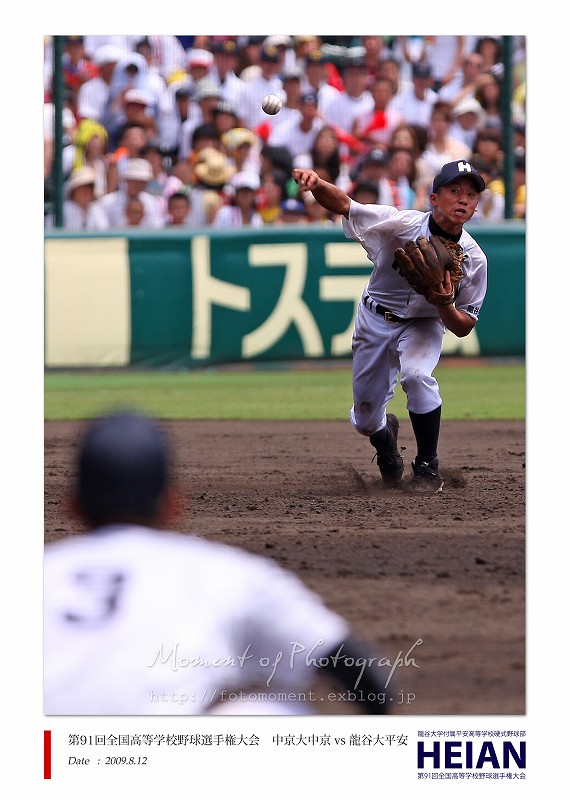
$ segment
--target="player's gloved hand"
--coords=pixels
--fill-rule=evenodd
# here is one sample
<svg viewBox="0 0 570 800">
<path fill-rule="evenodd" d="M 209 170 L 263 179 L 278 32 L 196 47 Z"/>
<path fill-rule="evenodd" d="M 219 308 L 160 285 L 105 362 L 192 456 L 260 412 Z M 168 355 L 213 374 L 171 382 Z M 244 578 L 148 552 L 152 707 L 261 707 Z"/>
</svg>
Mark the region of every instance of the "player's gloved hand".
<svg viewBox="0 0 570 800">
<path fill-rule="evenodd" d="M 429 240 L 425 237 L 419 237 L 415 242 L 408 240 L 403 248 L 397 248 L 394 253 L 394 262 L 393 266 L 407 281 L 414 290 L 425 297 L 427 301 L 435 305 L 447 305 L 453 303 L 458 285 L 463 275 L 461 266 L 463 258 L 463 250 L 459 244 L 432 235 Z"/>
</svg>

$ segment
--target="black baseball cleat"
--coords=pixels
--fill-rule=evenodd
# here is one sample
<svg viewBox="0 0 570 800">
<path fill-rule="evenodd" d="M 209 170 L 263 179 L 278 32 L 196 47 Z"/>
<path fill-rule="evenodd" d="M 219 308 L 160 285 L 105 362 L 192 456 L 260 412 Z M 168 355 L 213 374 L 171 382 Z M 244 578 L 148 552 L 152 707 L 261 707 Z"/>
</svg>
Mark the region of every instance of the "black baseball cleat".
<svg viewBox="0 0 570 800">
<path fill-rule="evenodd" d="M 399 453 L 397 445 L 397 441 L 399 426 L 399 422 L 396 416 L 392 414 L 387 414 L 387 423 L 385 428 L 369 437 L 371 444 L 375 447 L 377 452 L 375 457 L 383 480 L 388 483 L 394 483 L 400 480 L 404 471 L 404 465 L 403 460 Z"/>
<path fill-rule="evenodd" d="M 412 465 L 413 475 L 405 490 L 414 493 L 425 493 L 425 494 L 441 492 L 444 484 L 443 479 L 438 471 L 439 463 L 438 458 L 430 462 L 421 462 L 417 464 L 413 460 Z"/>
</svg>

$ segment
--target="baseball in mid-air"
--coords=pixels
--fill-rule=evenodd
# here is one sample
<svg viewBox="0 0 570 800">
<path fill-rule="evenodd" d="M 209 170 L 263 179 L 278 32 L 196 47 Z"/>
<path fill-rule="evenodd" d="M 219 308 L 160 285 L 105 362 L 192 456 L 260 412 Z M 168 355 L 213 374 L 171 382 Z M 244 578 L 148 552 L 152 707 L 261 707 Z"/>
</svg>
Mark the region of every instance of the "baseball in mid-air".
<svg viewBox="0 0 570 800">
<path fill-rule="evenodd" d="M 282 100 L 278 96 L 273 94 L 269 94 L 263 98 L 262 108 L 265 113 L 269 115 L 273 115 L 278 114 L 282 107 Z"/>
</svg>

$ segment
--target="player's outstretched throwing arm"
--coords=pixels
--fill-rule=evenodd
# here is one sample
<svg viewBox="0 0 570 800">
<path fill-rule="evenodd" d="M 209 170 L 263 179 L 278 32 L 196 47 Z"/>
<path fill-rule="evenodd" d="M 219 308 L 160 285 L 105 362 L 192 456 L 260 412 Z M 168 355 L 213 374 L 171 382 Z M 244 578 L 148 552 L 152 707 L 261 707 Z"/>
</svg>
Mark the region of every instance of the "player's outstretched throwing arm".
<svg viewBox="0 0 570 800">
<path fill-rule="evenodd" d="M 315 171 L 307 169 L 298 169 L 293 170 L 293 177 L 302 191 L 311 191 L 317 202 L 330 212 L 348 217 L 350 206 L 350 198 L 342 189 L 320 178 Z"/>
</svg>

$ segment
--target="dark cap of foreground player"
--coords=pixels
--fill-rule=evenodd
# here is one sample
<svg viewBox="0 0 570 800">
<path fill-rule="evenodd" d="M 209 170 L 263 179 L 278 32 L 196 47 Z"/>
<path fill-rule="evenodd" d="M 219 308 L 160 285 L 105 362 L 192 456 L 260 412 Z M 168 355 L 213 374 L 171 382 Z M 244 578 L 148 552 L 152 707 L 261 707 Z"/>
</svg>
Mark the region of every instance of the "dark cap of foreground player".
<svg viewBox="0 0 570 800">
<path fill-rule="evenodd" d="M 115 522 L 151 519 L 156 515 L 168 480 L 168 444 L 165 436 L 156 422 L 142 415 L 128 411 L 115 413 L 97 420 L 89 425 L 80 444 L 78 463 L 77 499 L 83 512 L 91 523 L 98 525 Z"/>
</svg>

